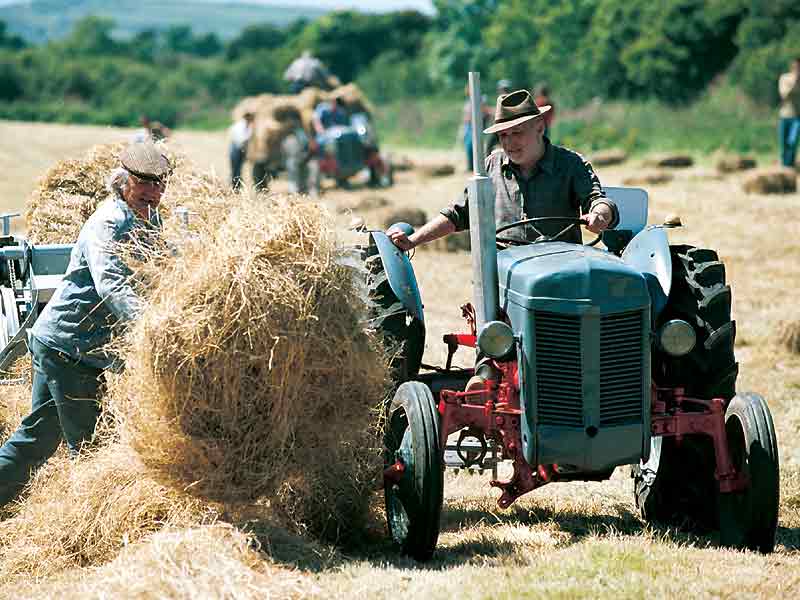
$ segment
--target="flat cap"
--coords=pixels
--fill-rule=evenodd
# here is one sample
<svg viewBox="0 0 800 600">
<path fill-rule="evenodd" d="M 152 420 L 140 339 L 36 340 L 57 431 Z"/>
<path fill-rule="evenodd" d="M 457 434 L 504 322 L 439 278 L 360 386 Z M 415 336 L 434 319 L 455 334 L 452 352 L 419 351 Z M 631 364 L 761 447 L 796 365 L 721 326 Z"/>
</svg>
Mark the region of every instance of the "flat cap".
<svg viewBox="0 0 800 600">
<path fill-rule="evenodd" d="M 120 153 L 120 160 L 122 165 L 126 170 L 140 178 L 154 180 L 162 180 L 168 175 L 171 169 L 169 161 L 165 155 L 150 141 L 132 143 Z"/>
</svg>

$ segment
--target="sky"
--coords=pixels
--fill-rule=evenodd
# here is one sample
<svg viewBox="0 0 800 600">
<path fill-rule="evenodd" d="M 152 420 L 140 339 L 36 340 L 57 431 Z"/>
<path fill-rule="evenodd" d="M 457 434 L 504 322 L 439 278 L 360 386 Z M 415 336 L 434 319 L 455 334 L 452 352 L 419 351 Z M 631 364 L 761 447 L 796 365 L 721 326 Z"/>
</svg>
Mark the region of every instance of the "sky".
<svg viewBox="0 0 800 600">
<path fill-rule="evenodd" d="M 200 0 L 205 2 L 263 4 L 291 6 L 302 5 L 324 8 L 328 8 L 332 10 L 345 9 L 355 9 L 367 12 L 379 12 L 408 9 L 416 9 L 428 14 L 433 14 L 434 10 L 431 0 L 365 0 L 359 1 L 337 0 Z M 25 3 L 27 0 L 0 0 L 0 6 Z M 167 4 L 170 0 L 164 0 Z"/>
</svg>

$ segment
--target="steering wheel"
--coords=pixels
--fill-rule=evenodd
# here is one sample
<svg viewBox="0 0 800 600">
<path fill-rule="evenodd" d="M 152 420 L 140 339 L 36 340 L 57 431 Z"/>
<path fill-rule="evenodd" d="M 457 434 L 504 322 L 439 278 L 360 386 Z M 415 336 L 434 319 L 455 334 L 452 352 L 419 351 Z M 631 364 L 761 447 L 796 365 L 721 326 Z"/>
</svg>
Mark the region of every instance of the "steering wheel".
<svg viewBox="0 0 800 600">
<path fill-rule="evenodd" d="M 513 222 L 502 226 L 496 229 L 496 235 L 510 229 L 527 225 L 539 236 L 531 242 L 505 237 L 496 237 L 497 245 L 502 249 L 511 246 L 520 246 L 535 243 L 558 240 L 573 227 L 581 225 L 588 225 L 588 220 L 572 217 L 538 217 Z M 562 222 L 568 225 L 554 236 L 549 236 L 542 233 L 535 225 L 548 222 Z M 595 246 L 601 239 L 602 235 L 597 235 L 597 237 L 584 245 L 589 246 Z"/>
</svg>

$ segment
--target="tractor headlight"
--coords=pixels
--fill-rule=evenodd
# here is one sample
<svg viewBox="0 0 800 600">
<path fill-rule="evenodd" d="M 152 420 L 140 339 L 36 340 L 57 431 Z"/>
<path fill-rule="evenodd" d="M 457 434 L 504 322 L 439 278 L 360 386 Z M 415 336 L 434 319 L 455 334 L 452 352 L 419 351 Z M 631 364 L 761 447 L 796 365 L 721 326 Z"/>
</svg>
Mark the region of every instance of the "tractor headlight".
<svg viewBox="0 0 800 600">
<path fill-rule="evenodd" d="M 511 327 L 506 323 L 499 321 L 490 321 L 483 326 L 478 335 L 477 340 L 478 348 L 486 355 L 493 358 L 500 358 L 506 355 L 513 349 L 514 343 L 514 336 Z"/>
<path fill-rule="evenodd" d="M 695 346 L 697 338 L 695 331 L 691 324 L 683 320 L 677 319 L 672 319 L 663 325 L 658 332 L 658 338 L 659 344 L 664 351 L 670 355 L 676 357 L 685 355 L 692 351 Z"/>
</svg>

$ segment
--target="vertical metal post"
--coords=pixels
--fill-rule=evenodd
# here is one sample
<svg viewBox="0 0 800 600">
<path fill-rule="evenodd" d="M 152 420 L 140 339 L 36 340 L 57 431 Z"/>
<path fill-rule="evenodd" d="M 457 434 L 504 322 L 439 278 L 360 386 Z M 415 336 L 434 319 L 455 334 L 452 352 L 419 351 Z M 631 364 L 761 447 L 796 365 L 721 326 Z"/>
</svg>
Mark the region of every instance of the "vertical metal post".
<svg viewBox="0 0 800 600">
<path fill-rule="evenodd" d="M 469 72 L 469 86 L 471 107 L 474 173 L 468 184 L 471 249 L 473 272 L 473 292 L 478 332 L 485 323 L 497 319 L 499 298 L 494 206 L 494 189 L 491 181 L 486 175 L 482 140 L 483 114 L 481 110 L 480 75 L 476 72 Z"/>
<path fill-rule="evenodd" d="M 2 220 L 2 235 L 6 236 L 10 235 L 10 222 L 12 218 L 20 216 L 20 213 L 4 213 L 0 216 L 0 220 Z"/>
</svg>

